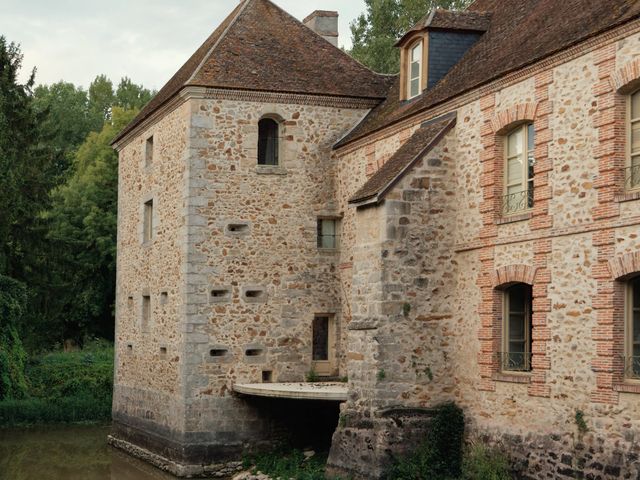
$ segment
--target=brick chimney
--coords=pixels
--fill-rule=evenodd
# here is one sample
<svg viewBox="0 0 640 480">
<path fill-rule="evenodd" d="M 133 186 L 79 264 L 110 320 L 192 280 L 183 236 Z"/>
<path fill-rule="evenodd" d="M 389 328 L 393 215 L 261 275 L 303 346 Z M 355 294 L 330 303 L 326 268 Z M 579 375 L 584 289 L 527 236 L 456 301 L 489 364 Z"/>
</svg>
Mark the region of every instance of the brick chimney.
<svg viewBox="0 0 640 480">
<path fill-rule="evenodd" d="M 338 48 L 338 12 L 332 11 L 328 11 L 316 10 L 304 19 L 303 23 L 312 30 Z"/>
</svg>

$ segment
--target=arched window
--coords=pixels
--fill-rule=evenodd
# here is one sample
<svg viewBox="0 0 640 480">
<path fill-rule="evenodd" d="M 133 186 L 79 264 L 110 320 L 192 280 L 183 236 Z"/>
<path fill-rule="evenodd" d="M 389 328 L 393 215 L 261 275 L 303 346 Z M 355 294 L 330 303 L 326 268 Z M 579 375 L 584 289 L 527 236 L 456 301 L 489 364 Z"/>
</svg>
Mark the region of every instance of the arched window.
<svg viewBox="0 0 640 480">
<path fill-rule="evenodd" d="M 629 96 L 628 119 L 628 140 L 627 169 L 625 177 L 627 190 L 635 190 L 640 188 L 640 91 L 638 91 Z"/>
<path fill-rule="evenodd" d="M 407 77 L 408 79 L 408 99 L 414 98 L 420 94 L 422 85 L 423 43 L 424 42 L 420 41 L 409 48 L 409 57 Z"/>
<path fill-rule="evenodd" d="M 264 118 L 259 121 L 258 159 L 258 165 L 279 165 L 279 126 L 278 122 L 270 118 Z"/>
<path fill-rule="evenodd" d="M 503 321 L 503 352 L 501 356 L 501 370 L 508 372 L 527 372 L 531 370 L 532 325 L 532 286 L 522 283 L 518 283 L 504 290 Z"/>
<path fill-rule="evenodd" d="M 518 127 L 506 136 L 504 174 L 504 186 L 503 215 L 510 215 L 520 213 L 533 207 L 534 175 L 535 160 L 534 156 L 535 144 L 535 132 L 533 124 L 529 123 Z"/>
<path fill-rule="evenodd" d="M 636 380 L 640 379 L 640 275 L 627 282 L 626 308 L 627 314 L 626 327 L 625 327 L 627 367 L 626 372 L 626 377 Z"/>
</svg>

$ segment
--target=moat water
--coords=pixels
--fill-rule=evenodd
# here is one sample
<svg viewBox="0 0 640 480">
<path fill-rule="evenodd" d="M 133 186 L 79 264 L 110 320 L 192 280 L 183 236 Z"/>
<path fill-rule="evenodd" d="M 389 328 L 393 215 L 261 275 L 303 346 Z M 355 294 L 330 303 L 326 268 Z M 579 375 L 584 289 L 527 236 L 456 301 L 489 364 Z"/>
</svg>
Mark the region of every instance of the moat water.
<svg viewBox="0 0 640 480">
<path fill-rule="evenodd" d="M 0 480 L 174 480 L 174 477 L 135 459 L 107 445 L 107 437 L 110 427 L 82 426 L 56 427 L 0 430 Z"/>
</svg>

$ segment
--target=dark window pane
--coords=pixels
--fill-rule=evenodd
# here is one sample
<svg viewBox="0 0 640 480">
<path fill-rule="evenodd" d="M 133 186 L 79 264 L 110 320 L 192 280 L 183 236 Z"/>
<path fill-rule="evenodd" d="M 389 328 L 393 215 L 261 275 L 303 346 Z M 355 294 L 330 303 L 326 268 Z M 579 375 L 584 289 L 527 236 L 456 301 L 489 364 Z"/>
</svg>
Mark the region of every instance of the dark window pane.
<svg viewBox="0 0 640 480">
<path fill-rule="evenodd" d="M 259 123 L 258 157 L 258 165 L 278 165 L 279 131 L 278 123 L 271 119 L 262 119 Z"/>
<path fill-rule="evenodd" d="M 514 314 L 512 313 L 509 317 L 509 341 L 524 340 L 525 338 L 525 314 Z"/>
<path fill-rule="evenodd" d="M 316 317 L 313 321 L 313 344 L 312 359 L 315 361 L 329 361 L 329 317 Z"/>
</svg>

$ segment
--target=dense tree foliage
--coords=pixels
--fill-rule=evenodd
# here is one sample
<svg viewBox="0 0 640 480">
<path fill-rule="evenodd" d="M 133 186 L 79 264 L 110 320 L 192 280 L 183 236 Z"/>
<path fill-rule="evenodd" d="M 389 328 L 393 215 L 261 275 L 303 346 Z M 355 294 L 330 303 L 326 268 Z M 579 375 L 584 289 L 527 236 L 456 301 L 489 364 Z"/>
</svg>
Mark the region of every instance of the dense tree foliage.
<svg viewBox="0 0 640 480">
<path fill-rule="evenodd" d="M 351 52 L 352 56 L 376 72 L 392 74 L 399 72 L 399 51 L 394 46 L 398 39 L 430 11 L 435 8 L 456 9 L 462 9 L 470 4 L 472 0 L 365 0 L 367 11 L 351 23 L 351 27 L 353 46 Z"/>
<path fill-rule="evenodd" d="M 104 74 L 97 77 L 87 90 L 64 81 L 34 88 L 35 71 L 24 85 L 18 81 L 22 58 L 19 47 L 0 37 L 0 201 L 3 207 L 0 211 L 0 350 L 0 396 L 17 396 L 20 389 L 15 367 L 21 368 L 22 344 L 32 351 L 50 348 L 69 340 L 79 343 L 93 336 L 110 338 L 113 334 L 117 200 L 117 155 L 108 144 L 154 94 L 124 77 L 116 87 Z"/>
</svg>

